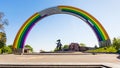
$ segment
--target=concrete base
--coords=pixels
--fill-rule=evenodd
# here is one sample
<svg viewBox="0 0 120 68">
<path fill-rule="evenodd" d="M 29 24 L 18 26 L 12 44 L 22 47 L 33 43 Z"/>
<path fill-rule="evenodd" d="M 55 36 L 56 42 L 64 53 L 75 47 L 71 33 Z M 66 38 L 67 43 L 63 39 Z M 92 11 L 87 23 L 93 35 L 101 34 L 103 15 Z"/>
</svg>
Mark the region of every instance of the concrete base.
<svg viewBox="0 0 120 68">
<path fill-rule="evenodd" d="M 99 45 L 101 47 L 108 46 L 112 45 L 111 44 L 110 38 L 109 40 L 101 41 L 100 40 Z"/>
<path fill-rule="evenodd" d="M 20 48 L 18 49 L 14 49 L 13 52 L 14 54 L 19 55 L 23 55 L 24 51 L 24 49 Z"/>
</svg>

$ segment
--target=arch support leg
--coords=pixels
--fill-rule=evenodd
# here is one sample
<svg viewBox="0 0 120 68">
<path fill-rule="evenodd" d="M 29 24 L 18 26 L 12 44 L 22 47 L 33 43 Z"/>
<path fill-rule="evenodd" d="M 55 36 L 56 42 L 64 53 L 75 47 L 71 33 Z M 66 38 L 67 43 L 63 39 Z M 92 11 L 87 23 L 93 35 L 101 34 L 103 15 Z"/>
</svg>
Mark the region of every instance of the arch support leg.
<svg viewBox="0 0 120 68">
<path fill-rule="evenodd" d="M 13 49 L 13 53 L 17 55 L 23 55 L 24 51 L 24 49 L 22 48 L 18 48 L 20 49 Z"/>
<path fill-rule="evenodd" d="M 99 47 L 110 46 L 111 44 L 111 42 L 109 38 L 108 40 L 102 41 L 99 42 Z"/>
</svg>

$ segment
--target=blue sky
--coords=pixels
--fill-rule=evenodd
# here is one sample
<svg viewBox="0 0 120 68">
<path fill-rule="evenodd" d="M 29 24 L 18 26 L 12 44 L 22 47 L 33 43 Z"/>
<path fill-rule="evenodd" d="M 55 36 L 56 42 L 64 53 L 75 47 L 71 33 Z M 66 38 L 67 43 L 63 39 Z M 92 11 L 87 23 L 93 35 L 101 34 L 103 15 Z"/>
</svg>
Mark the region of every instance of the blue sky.
<svg viewBox="0 0 120 68">
<path fill-rule="evenodd" d="M 6 26 L 5 30 L 7 35 L 7 45 L 12 44 L 13 44 L 14 39 L 19 29 L 26 20 L 32 15 L 37 12 L 47 8 L 59 5 L 64 5 L 73 6 L 84 10 L 88 12 L 94 16 L 95 18 L 99 20 L 108 33 L 112 41 L 113 37 L 119 37 L 120 35 L 120 30 L 119 32 L 120 26 L 119 28 L 120 8 L 120 4 L 119 6 L 120 0 L 0 0 L 0 12 L 4 12 L 6 16 L 4 17 L 7 18 L 9 21 L 9 26 Z M 27 44 L 31 45 L 34 49 L 35 51 L 39 51 L 41 49 L 49 51 L 50 50 L 54 49 L 56 46 L 56 41 L 57 39 L 61 39 L 63 41 L 61 41 L 63 45 L 66 44 L 70 44 L 71 42 L 84 43 L 88 46 L 91 46 L 98 45 L 98 42 L 96 37 L 94 33 L 91 29 L 86 23 L 79 19 L 73 16 L 64 14 L 56 14 L 58 15 L 53 15 L 45 18 L 38 22 L 38 24 L 32 29 L 27 38 L 26 43 Z"/>
</svg>

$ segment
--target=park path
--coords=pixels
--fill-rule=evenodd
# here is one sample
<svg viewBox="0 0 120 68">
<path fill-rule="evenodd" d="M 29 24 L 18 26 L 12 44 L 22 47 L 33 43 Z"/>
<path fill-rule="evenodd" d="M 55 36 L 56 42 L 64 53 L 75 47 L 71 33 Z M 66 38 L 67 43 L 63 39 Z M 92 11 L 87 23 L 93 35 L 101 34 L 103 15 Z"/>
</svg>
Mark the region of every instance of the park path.
<svg viewBox="0 0 120 68">
<path fill-rule="evenodd" d="M 78 54 L 74 55 L 16 55 L 11 54 L 7 55 L 0 55 L 0 63 L 4 63 L 2 64 L 6 63 L 10 64 L 8 63 L 19 63 L 17 64 L 22 63 L 26 63 L 30 64 L 28 63 L 37 64 L 41 64 L 39 63 L 45 64 L 43 63 L 47 64 L 46 63 L 50 64 L 54 63 L 52 64 L 57 63 L 62 63 L 60 64 L 66 63 L 70 63 L 75 64 L 80 63 L 85 64 L 83 63 L 87 64 L 85 63 L 90 64 L 102 64 L 113 65 L 111 64 L 116 65 L 120 65 L 120 59 L 116 58 L 119 56 L 116 54 L 100 54 L 94 55 L 90 54 L 76 55 Z"/>
<path fill-rule="evenodd" d="M 65 54 L 61 55 L 16 55 L 10 54 L 8 55 L 0 55 L 0 62 L 51 62 L 49 63 L 54 62 L 105 62 L 116 63 L 120 62 L 120 59 L 116 58 L 119 56 L 116 54 L 100 54 L 94 55 L 90 54 L 76 55 L 78 54 L 73 55 L 75 54 L 71 55 L 73 54 L 69 55 L 63 55 Z"/>
</svg>

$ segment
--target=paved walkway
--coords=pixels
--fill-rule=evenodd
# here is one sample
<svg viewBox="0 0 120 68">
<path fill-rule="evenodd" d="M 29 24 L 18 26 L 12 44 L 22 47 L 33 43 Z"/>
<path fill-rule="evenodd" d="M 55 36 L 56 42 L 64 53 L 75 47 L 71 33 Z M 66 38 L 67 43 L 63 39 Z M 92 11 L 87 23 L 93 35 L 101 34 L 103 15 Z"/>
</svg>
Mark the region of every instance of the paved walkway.
<svg viewBox="0 0 120 68">
<path fill-rule="evenodd" d="M 9 55 L 0 55 L 0 63 L 3 64 L 5 63 L 9 64 L 14 63 L 12 64 L 16 63 L 14 64 L 21 64 L 19 63 L 23 64 L 21 63 L 28 64 L 58 64 L 56 63 L 61 64 L 68 64 L 66 63 L 71 64 L 102 64 L 111 65 L 115 67 L 116 65 L 117 67 L 120 66 L 120 59 L 116 58 L 119 56 L 116 54 L 99 54 L 95 55 L 89 54 L 73 55 L 51 55 L 53 54 L 49 55 L 15 55 L 11 54 Z"/>
</svg>

